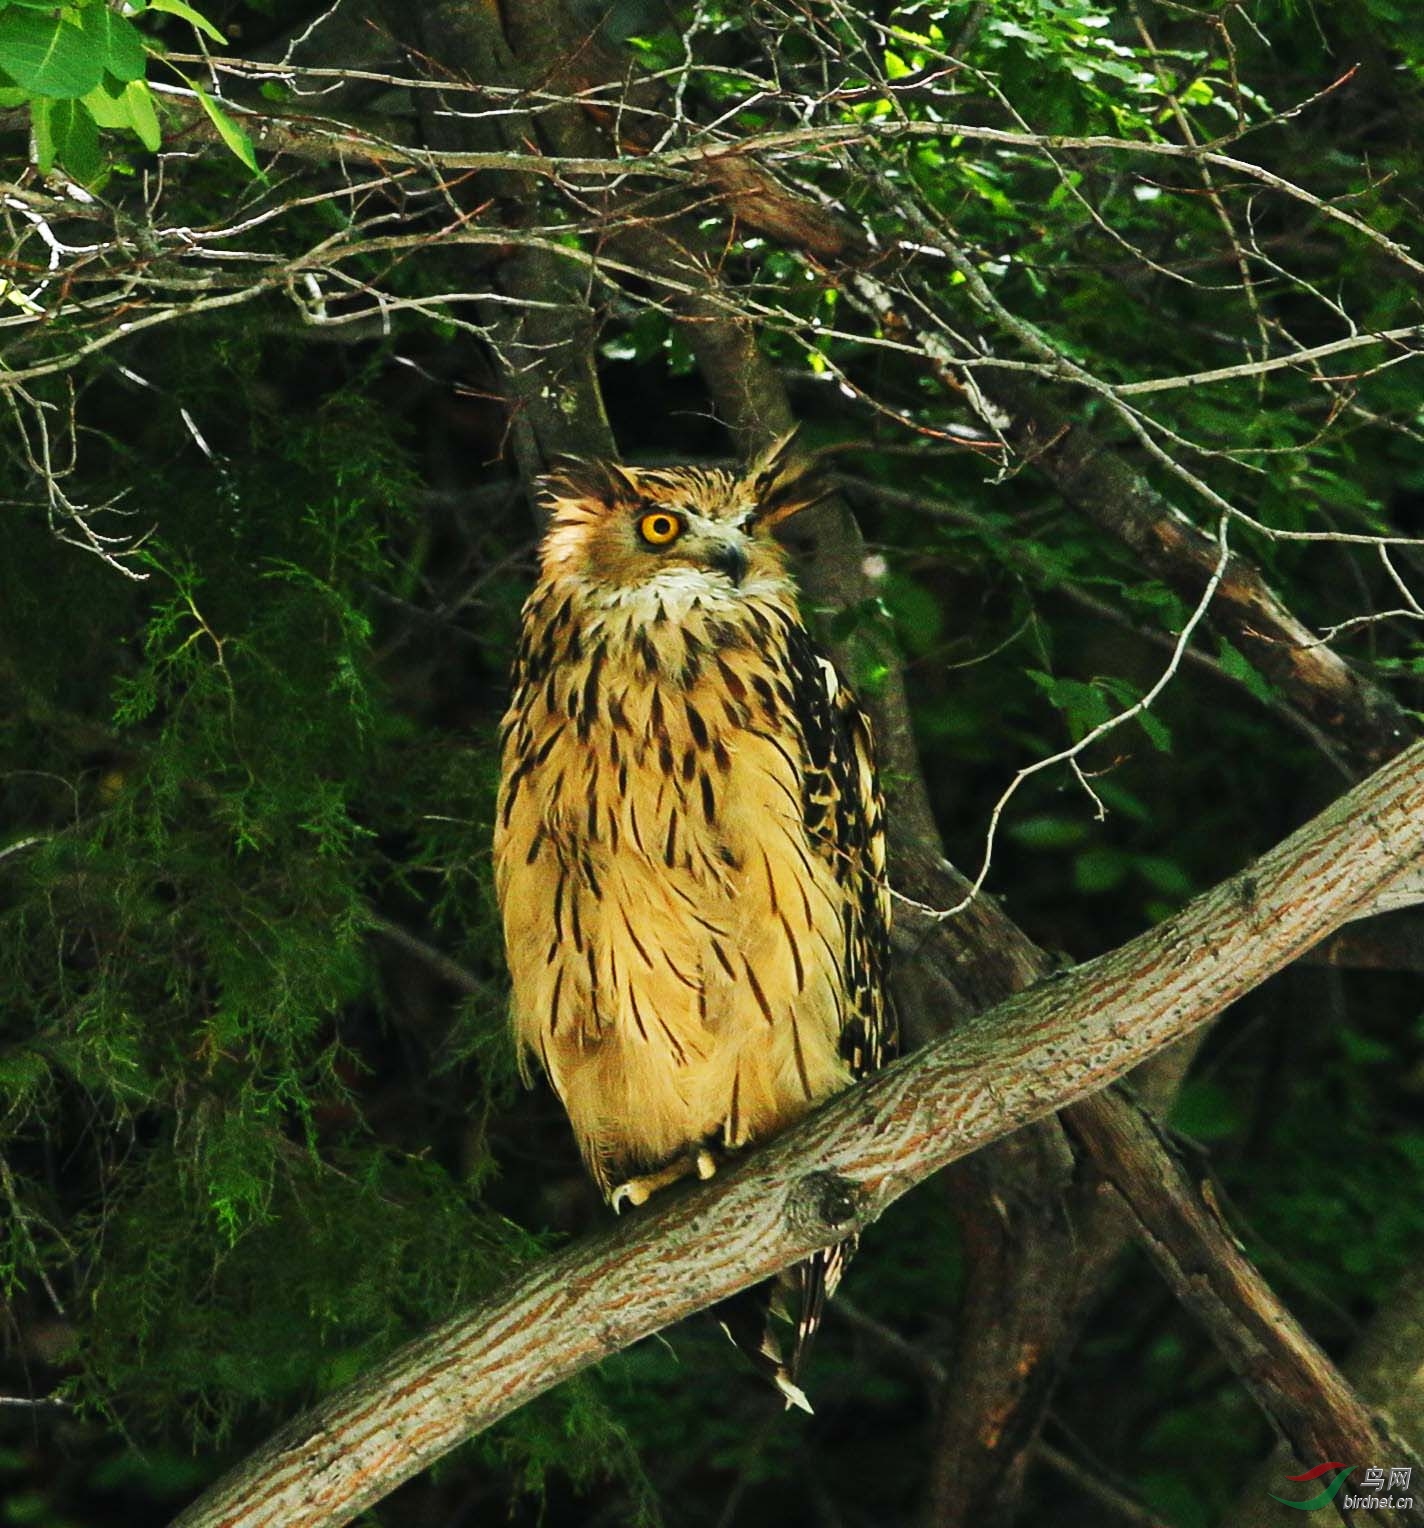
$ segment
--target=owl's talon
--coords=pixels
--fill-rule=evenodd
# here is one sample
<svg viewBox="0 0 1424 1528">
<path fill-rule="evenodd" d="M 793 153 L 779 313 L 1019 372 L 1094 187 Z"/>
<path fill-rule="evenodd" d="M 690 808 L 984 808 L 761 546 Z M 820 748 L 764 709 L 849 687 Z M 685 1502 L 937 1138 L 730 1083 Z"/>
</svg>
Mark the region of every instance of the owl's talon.
<svg viewBox="0 0 1424 1528">
<path fill-rule="evenodd" d="M 638 1207 L 645 1203 L 657 1191 L 689 1176 L 694 1176 L 701 1181 L 707 1181 L 715 1175 L 717 1168 L 716 1158 L 705 1147 L 676 1159 L 657 1172 L 628 1180 L 614 1188 L 608 1196 L 608 1201 L 615 1214 L 620 1214 L 624 1206 Z"/>
<path fill-rule="evenodd" d="M 653 1190 L 649 1187 L 647 1179 L 632 1179 L 616 1187 L 609 1196 L 609 1203 L 615 1215 L 620 1214 L 624 1206 L 638 1207 L 647 1201 Z"/>
</svg>

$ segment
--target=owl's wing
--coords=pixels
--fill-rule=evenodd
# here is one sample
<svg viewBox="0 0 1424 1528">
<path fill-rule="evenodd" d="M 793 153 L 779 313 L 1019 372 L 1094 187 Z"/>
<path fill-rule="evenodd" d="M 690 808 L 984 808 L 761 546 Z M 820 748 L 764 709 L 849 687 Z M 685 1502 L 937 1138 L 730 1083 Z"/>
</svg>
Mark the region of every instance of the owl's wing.
<svg viewBox="0 0 1424 1528">
<path fill-rule="evenodd" d="M 844 892 L 845 972 L 841 1053 L 857 1078 L 878 1069 L 897 1054 L 897 1032 L 888 994 L 890 895 L 887 877 L 884 804 L 878 780 L 873 738 L 867 717 L 833 665 L 801 628 L 792 628 L 788 643 L 788 666 L 795 713 L 803 735 L 806 764 L 803 782 L 804 825 L 813 847 L 827 860 Z"/>
<path fill-rule="evenodd" d="M 886 869 L 885 818 L 870 724 L 852 692 L 803 628 L 793 628 L 788 635 L 788 667 L 795 712 L 804 740 L 803 818 L 812 847 L 827 859 L 845 893 L 842 912 L 846 955 L 840 1052 L 857 1078 L 879 1068 L 896 1055 L 897 1030 L 888 991 L 890 898 Z M 782 1276 L 782 1290 L 789 1295 L 796 1330 L 793 1351 L 784 1373 L 793 1386 L 822 1318 L 825 1300 L 834 1292 L 857 1244 L 854 1237 L 813 1254 Z"/>
</svg>

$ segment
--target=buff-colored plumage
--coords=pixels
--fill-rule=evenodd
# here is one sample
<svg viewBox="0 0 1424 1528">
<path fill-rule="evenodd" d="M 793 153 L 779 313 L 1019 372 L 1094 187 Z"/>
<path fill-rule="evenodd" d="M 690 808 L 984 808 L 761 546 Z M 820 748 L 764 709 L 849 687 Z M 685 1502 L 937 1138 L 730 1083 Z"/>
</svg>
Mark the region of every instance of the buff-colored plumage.
<svg viewBox="0 0 1424 1528">
<path fill-rule="evenodd" d="M 513 988 L 513 1027 L 522 1058 L 536 1060 L 562 1100 L 589 1171 L 616 1206 L 686 1172 L 710 1173 L 718 1155 L 777 1133 L 886 1057 L 892 1038 L 884 997 L 889 915 L 881 805 L 866 719 L 805 630 L 774 526 L 808 502 L 781 449 L 740 475 L 714 470 L 639 471 L 601 464 L 573 467 L 546 484 L 551 524 L 541 551 L 541 577 L 526 605 L 512 702 L 505 720 L 494 860 Z M 799 1298 L 798 1358 L 845 1258 L 840 1248 L 803 1264 L 792 1289 Z M 783 1366 L 773 1343 L 737 1338 L 794 1400 L 795 1361 Z"/>
</svg>

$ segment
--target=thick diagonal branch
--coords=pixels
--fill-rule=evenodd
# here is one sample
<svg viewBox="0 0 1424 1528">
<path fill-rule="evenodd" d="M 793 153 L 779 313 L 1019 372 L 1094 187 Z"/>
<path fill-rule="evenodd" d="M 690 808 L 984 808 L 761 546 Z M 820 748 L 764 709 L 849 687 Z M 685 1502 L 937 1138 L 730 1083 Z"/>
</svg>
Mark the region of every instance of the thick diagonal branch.
<svg viewBox="0 0 1424 1528">
<path fill-rule="evenodd" d="M 1100 1089 L 1209 1018 L 1332 931 L 1424 855 L 1424 745 L 1415 745 L 1240 874 L 1194 900 L 1178 916 L 1098 959 L 1039 984 L 840 1097 L 719 1181 L 534 1266 L 498 1294 L 415 1342 L 287 1427 L 179 1518 L 180 1528 L 336 1528 L 460 1443 L 596 1360 L 735 1292 L 871 1221 L 913 1185 L 957 1158 Z"/>
<path fill-rule="evenodd" d="M 1343 1371 L 1384 1422 L 1408 1446 L 1384 1459 L 1361 1460 L 1365 1464 L 1405 1466 L 1408 1456 L 1424 1446 L 1424 1270 L 1417 1263 L 1407 1270 L 1395 1292 L 1375 1311 L 1360 1339 L 1343 1361 Z M 1301 1521 L 1294 1507 L 1283 1505 L 1276 1494 L 1293 1469 L 1286 1449 L 1278 1448 L 1247 1481 L 1222 1519 L 1223 1528 L 1292 1528 Z M 1348 1482 L 1358 1493 L 1363 1491 L 1363 1467 Z M 1412 1480 L 1417 1482 L 1424 1470 L 1416 1469 Z M 1299 1496 L 1311 1494 L 1308 1487 L 1295 1493 Z"/>
</svg>

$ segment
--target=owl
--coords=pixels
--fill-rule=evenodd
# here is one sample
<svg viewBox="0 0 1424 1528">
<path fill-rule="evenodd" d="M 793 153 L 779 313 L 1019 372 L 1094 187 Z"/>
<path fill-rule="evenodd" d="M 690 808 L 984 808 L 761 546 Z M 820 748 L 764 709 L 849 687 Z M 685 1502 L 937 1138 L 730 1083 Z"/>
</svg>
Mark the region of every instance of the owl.
<svg viewBox="0 0 1424 1528">
<path fill-rule="evenodd" d="M 562 1101 L 588 1172 L 616 1211 L 685 1176 L 710 1177 L 729 1154 L 776 1134 L 889 1057 L 895 1037 L 886 997 L 889 914 L 882 803 L 867 718 L 802 621 L 778 528 L 819 496 L 791 463 L 788 437 L 743 472 L 700 468 L 634 469 L 610 463 L 573 463 L 544 481 L 550 524 L 541 548 L 539 579 L 524 608 L 510 707 L 504 719 L 493 860 L 512 986 L 512 1029 L 526 1075 L 537 1065 Z M 770 1286 L 718 1308 L 729 1334 L 791 1403 L 807 1406 L 796 1375 L 852 1245 L 817 1253 Z M 769 1317 L 773 1309 L 794 1323 L 795 1345 L 786 1359 Z"/>
</svg>

